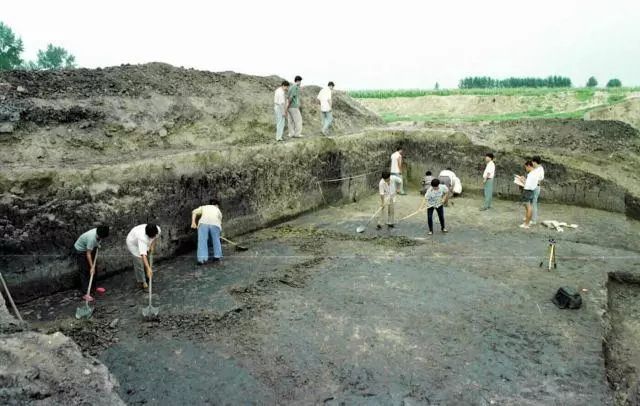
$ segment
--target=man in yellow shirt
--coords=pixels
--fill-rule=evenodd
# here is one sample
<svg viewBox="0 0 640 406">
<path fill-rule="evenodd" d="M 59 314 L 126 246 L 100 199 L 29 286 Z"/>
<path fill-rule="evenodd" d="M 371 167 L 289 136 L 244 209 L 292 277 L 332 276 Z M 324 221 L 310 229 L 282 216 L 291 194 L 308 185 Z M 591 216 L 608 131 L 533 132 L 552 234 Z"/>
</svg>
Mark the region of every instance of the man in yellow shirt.
<svg viewBox="0 0 640 406">
<path fill-rule="evenodd" d="M 197 259 L 198 265 L 204 265 L 209 258 L 209 237 L 211 238 L 214 252 L 214 261 L 219 261 L 222 257 L 222 249 L 220 241 L 221 230 L 222 214 L 219 208 L 219 201 L 216 199 L 211 199 L 210 204 L 201 206 L 192 211 L 192 219 L 191 228 L 198 230 Z M 199 221 L 196 220 L 199 215 Z"/>
</svg>

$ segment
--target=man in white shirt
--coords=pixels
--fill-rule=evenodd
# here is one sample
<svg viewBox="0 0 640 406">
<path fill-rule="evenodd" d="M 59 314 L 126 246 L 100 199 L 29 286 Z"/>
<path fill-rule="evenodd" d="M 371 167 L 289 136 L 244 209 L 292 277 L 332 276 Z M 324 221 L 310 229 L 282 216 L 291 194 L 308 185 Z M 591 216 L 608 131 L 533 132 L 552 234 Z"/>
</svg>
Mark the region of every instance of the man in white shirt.
<svg viewBox="0 0 640 406">
<path fill-rule="evenodd" d="M 452 197 L 454 190 L 455 183 L 460 181 L 459 180 L 456 175 L 451 168 L 447 168 L 441 171 L 438 177 L 440 184 L 446 186 L 447 190 L 448 200 Z M 445 207 L 447 204 L 445 202 Z M 453 202 L 450 203 L 453 205 Z"/>
<path fill-rule="evenodd" d="M 322 127 L 321 131 L 323 135 L 327 136 L 329 128 L 333 120 L 332 113 L 332 91 L 334 87 L 334 82 L 330 81 L 327 86 L 320 91 L 317 97 L 320 103 L 320 107 L 322 118 Z"/>
<path fill-rule="evenodd" d="M 404 191 L 403 185 L 402 170 L 403 161 L 402 154 L 403 150 L 400 145 L 395 152 L 391 156 L 390 174 L 392 183 L 394 183 L 395 189 L 399 191 L 398 194 L 403 195 L 407 195 Z"/>
<path fill-rule="evenodd" d="M 485 158 L 486 166 L 483 175 L 484 206 L 479 210 L 487 210 L 491 208 L 493 192 L 494 184 L 495 172 L 494 153 L 486 153 Z"/>
<path fill-rule="evenodd" d="M 192 211 L 192 216 L 191 229 L 198 229 L 197 260 L 198 265 L 203 265 L 207 262 L 209 255 L 209 246 L 208 241 L 210 236 L 212 242 L 214 253 L 213 261 L 219 261 L 222 257 L 222 249 L 220 241 L 221 230 L 222 214 L 219 208 L 219 201 L 216 199 L 211 199 L 209 205 L 204 205 L 199 207 Z M 199 215 L 200 217 L 199 221 L 196 220 Z"/>
<path fill-rule="evenodd" d="M 378 217 L 377 229 L 382 229 L 382 218 L 386 215 L 387 219 L 386 223 L 389 228 L 394 228 L 394 206 L 396 194 L 395 184 L 391 180 L 390 172 L 384 171 L 379 184 L 380 205 L 382 209 Z"/>
<path fill-rule="evenodd" d="M 534 166 L 532 161 L 526 161 L 525 166 L 525 170 L 527 173 L 526 179 L 524 181 L 524 188 L 521 201 L 522 201 L 525 207 L 525 218 L 524 223 L 519 226 L 526 229 L 530 228 L 530 224 L 532 216 L 532 204 L 534 191 L 538 184 L 538 180 L 537 175 L 534 170 Z"/>
<path fill-rule="evenodd" d="M 133 228 L 126 237 L 126 244 L 130 252 L 134 258 L 134 274 L 139 286 L 144 289 L 148 288 L 147 282 L 152 276 L 152 267 L 151 269 L 152 260 L 148 258 L 153 255 L 158 238 L 161 232 L 160 227 L 154 224 L 142 224 Z"/>
<path fill-rule="evenodd" d="M 532 161 L 538 182 L 536 189 L 534 191 L 532 205 L 532 219 L 531 224 L 536 224 L 538 220 L 538 201 L 540 194 L 541 190 L 540 185 L 544 178 L 544 169 L 541 163 L 541 158 L 538 156 L 533 156 Z"/>
<path fill-rule="evenodd" d="M 274 94 L 274 108 L 276 124 L 276 141 L 283 141 L 283 135 L 285 124 L 286 117 L 285 108 L 286 103 L 287 99 L 287 94 L 289 86 L 289 82 L 285 80 L 280 85 L 276 90 Z"/>
</svg>

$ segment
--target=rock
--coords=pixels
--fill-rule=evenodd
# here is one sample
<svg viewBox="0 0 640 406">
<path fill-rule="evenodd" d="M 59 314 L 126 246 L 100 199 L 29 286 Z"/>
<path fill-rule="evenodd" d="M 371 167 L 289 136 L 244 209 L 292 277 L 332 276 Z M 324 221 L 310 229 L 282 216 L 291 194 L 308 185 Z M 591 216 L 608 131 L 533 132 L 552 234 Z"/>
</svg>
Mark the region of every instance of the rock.
<svg viewBox="0 0 640 406">
<path fill-rule="evenodd" d="M 0 393 L 0 404 L 40 404 L 33 399 L 46 399 L 45 404 L 58 404 L 73 405 L 82 404 L 105 405 L 125 405 L 117 393 L 118 382 L 109 372 L 106 367 L 94 358 L 84 356 L 77 345 L 69 338 L 61 333 L 49 335 L 32 332 L 17 333 L 0 335 L 0 359 L 4 360 L 0 373 L 0 380 L 3 384 Z"/>
<path fill-rule="evenodd" d="M 109 325 L 109 327 L 113 329 L 116 328 L 119 322 L 119 319 L 117 318 L 113 320 L 112 320 Z"/>
<path fill-rule="evenodd" d="M 11 122 L 3 122 L 1 123 L 0 124 L 0 134 L 5 133 L 11 133 L 13 132 L 15 128 L 15 124 Z"/>
<path fill-rule="evenodd" d="M 168 134 L 167 130 L 165 128 L 161 128 L 158 132 L 158 135 L 162 138 L 166 137 Z"/>
<path fill-rule="evenodd" d="M 20 195 L 24 193 L 24 190 L 18 186 L 14 186 L 10 189 L 10 193 L 14 194 L 15 195 Z"/>
<path fill-rule="evenodd" d="M 28 92 L 26 88 L 22 86 L 19 86 L 16 88 L 17 92 L 22 93 Z"/>
</svg>

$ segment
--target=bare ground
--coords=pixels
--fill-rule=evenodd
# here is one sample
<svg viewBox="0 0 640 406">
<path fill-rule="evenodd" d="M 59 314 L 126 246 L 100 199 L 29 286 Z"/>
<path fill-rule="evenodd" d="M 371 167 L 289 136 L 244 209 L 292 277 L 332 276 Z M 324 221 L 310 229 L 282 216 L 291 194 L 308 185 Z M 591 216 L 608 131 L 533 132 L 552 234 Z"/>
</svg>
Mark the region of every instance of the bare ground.
<svg viewBox="0 0 640 406">
<path fill-rule="evenodd" d="M 98 356 L 121 383 L 120 394 L 127 403 L 172 404 L 180 403 L 217 404 L 548 404 L 613 404 L 613 393 L 608 384 L 602 345 L 606 325 L 602 317 L 607 307 L 607 272 L 639 268 L 640 260 L 639 223 L 616 214 L 559 205 L 543 205 L 542 216 L 580 224 L 579 229 L 559 234 L 540 227 L 525 232 L 516 227 L 523 212 L 512 202 L 498 202 L 494 211 L 480 213 L 478 199 L 464 198 L 446 211 L 451 233 L 426 237 L 424 219 L 416 216 L 394 229 L 356 234 L 355 229 L 375 209 L 375 199 L 308 214 L 286 224 L 244 236 L 243 243 L 252 249 L 242 254 L 226 249 L 223 264 L 196 268 L 193 255 L 168 260 L 158 265 L 156 299 L 162 314 L 156 322 L 142 322 L 140 313 L 147 296 L 133 290 L 133 277 L 128 272 L 103 282 L 108 294 L 98 300 L 94 320 L 83 325 L 70 318 L 78 303 L 71 292 L 33 301 L 25 313 L 42 330 L 60 329 L 74 338 L 87 351 Z M 583 289 L 584 308 L 576 311 L 558 310 L 549 300 L 560 285 Z M 538 268 L 550 236 L 558 238 L 559 268 L 549 273 Z M 399 217 L 416 208 L 418 196 L 406 196 L 397 204 Z"/>
</svg>

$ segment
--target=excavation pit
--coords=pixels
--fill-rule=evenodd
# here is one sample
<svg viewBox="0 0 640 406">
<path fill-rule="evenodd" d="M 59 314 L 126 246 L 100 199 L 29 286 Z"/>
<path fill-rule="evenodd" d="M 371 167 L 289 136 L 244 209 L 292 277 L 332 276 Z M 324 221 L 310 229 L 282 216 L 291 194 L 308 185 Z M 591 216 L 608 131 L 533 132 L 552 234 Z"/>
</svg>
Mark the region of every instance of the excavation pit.
<svg viewBox="0 0 640 406">
<path fill-rule="evenodd" d="M 194 252 L 160 262 L 154 286 L 154 303 L 160 307 L 160 320 L 144 323 L 140 311 L 146 304 L 146 295 L 134 289 L 133 273 L 125 271 L 102 282 L 108 293 L 97 300 L 93 320 L 83 324 L 72 317 L 78 303 L 73 292 L 64 292 L 29 302 L 22 313 L 41 331 L 61 330 L 105 363 L 120 383 L 119 394 L 127 404 L 442 404 L 613 404 L 615 395 L 607 380 L 603 340 L 609 331 L 602 319 L 611 302 L 606 293 L 609 272 L 640 268 L 640 223 L 619 214 L 592 209 L 542 203 L 540 217 L 579 224 L 579 228 L 561 233 L 538 226 L 525 231 L 517 227 L 524 212 L 515 202 L 497 201 L 493 210 L 481 213 L 479 197 L 458 198 L 445 212 L 450 233 L 427 236 L 424 214 L 413 218 L 377 232 L 373 226 L 361 235 L 354 231 L 376 210 L 377 197 L 311 212 L 282 224 L 241 236 L 241 242 L 251 249 L 240 253 L 226 247 L 223 263 L 197 267 Z M 559 310 L 549 300 L 560 286 L 571 286 L 581 292 L 584 304 L 580 310 Z M 552 236 L 558 243 L 558 269 L 550 272 L 539 266 Z M 420 202 L 416 193 L 400 197 L 395 210 L 398 218 L 413 212 Z"/>
</svg>

